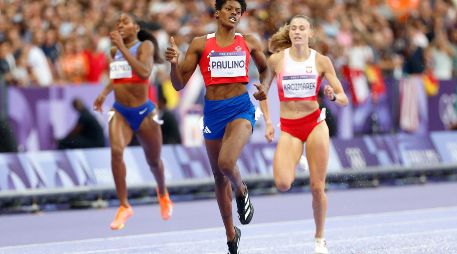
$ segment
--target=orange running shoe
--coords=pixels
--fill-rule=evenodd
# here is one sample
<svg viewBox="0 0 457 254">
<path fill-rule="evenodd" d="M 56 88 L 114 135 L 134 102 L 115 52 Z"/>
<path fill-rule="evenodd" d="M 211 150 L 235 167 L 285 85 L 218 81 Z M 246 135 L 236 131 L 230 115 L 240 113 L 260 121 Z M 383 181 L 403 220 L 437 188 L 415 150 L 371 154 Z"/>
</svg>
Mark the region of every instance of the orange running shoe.
<svg viewBox="0 0 457 254">
<path fill-rule="evenodd" d="M 160 210 L 163 220 L 169 220 L 172 215 L 173 209 L 173 205 L 172 201 L 171 201 L 168 193 L 167 192 L 164 196 L 163 194 L 161 197 L 157 191 L 157 196 L 160 206 Z"/>
<path fill-rule="evenodd" d="M 119 230 L 123 228 L 124 228 L 125 225 L 124 225 L 128 218 L 132 216 L 133 214 L 133 210 L 130 206 L 128 207 L 120 206 L 117 211 L 115 218 L 111 224 L 110 226 L 112 230 Z"/>
</svg>

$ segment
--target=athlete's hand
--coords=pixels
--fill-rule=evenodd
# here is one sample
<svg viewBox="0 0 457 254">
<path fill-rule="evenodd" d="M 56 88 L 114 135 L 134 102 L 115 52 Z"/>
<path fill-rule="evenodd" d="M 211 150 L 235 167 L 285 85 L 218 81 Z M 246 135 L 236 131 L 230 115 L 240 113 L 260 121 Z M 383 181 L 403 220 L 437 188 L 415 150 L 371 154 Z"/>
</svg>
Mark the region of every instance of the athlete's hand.
<svg viewBox="0 0 457 254">
<path fill-rule="evenodd" d="M 111 39 L 111 43 L 119 49 L 123 47 L 125 47 L 124 40 L 122 38 L 121 33 L 120 35 L 119 31 L 113 31 L 109 33 L 110 39 Z"/>
<path fill-rule="evenodd" d="M 263 91 L 263 87 L 259 84 L 254 84 L 258 91 L 253 94 L 254 98 L 260 101 L 267 99 L 267 96 L 264 90 Z"/>
<path fill-rule="evenodd" d="M 324 95 L 330 100 L 332 100 L 334 98 L 335 94 L 333 89 L 330 85 L 326 85 L 324 88 Z"/>
<path fill-rule="evenodd" d="M 273 126 L 271 122 L 267 122 L 265 132 L 265 138 L 267 139 L 268 143 L 271 143 L 272 142 L 274 137 L 274 133 L 275 131 Z"/>
<path fill-rule="evenodd" d="M 119 49 L 124 46 L 125 46 L 121 35 L 120 35 L 119 31 L 113 31 L 111 32 L 110 33 L 110 38 L 113 45 L 115 46 Z"/>
<path fill-rule="evenodd" d="M 102 113 L 102 107 L 104 102 L 106 98 L 107 97 L 102 94 L 98 96 L 95 100 L 93 104 L 93 108 L 94 110 L 99 112 Z"/>
<path fill-rule="evenodd" d="M 166 60 L 173 64 L 177 64 L 178 63 L 179 55 L 179 50 L 175 42 L 173 37 L 170 37 L 169 43 L 170 43 L 165 53 L 165 56 Z"/>
</svg>

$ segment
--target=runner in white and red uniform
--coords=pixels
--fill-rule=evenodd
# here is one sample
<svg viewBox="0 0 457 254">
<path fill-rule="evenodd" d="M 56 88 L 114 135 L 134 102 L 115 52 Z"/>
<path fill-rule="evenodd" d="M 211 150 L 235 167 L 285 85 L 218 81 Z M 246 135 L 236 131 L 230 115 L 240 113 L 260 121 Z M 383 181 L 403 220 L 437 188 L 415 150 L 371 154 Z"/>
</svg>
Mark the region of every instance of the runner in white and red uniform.
<svg viewBox="0 0 457 254">
<path fill-rule="evenodd" d="M 327 204 L 325 193 L 325 182 L 329 152 L 329 131 L 325 120 L 325 110 L 320 111 L 317 99 L 322 79 L 325 78 L 329 84 L 325 86 L 324 93 L 327 98 L 342 106 L 346 105 L 348 101 L 340 82 L 337 77 L 330 59 L 312 49 L 308 45 L 312 32 L 310 19 L 302 15 L 292 17 L 290 24 L 283 27 L 272 37 L 270 44 L 270 50 L 275 53 L 269 58 L 268 63 L 271 73 L 262 85 L 256 87 L 260 90 L 253 95 L 256 99 L 261 100 L 260 104 L 267 126 L 265 135 L 268 141 L 272 141 L 274 134 L 274 129 L 269 116 L 268 107 L 265 99 L 274 76 L 276 76 L 280 105 L 280 117 L 281 131 L 274 157 L 273 167 L 275 183 L 280 192 L 289 190 L 295 178 L 295 170 L 302 157 L 304 144 L 306 143 L 306 158 L 308 162 L 310 174 L 310 186 L 313 199 L 313 210 L 316 227 L 315 238 L 315 248 L 314 253 L 327 254 L 328 250 L 324 238 L 324 224 Z"/>
</svg>

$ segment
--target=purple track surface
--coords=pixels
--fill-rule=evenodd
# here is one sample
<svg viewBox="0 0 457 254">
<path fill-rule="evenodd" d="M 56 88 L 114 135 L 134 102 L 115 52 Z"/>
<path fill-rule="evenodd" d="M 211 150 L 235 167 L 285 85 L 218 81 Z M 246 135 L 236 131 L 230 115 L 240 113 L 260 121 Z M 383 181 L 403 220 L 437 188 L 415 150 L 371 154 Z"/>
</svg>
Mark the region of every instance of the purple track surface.
<svg viewBox="0 0 457 254">
<path fill-rule="evenodd" d="M 121 231 L 110 231 L 109 224 L 115 213 L 115 208 L 50 212 L 37 214 L 5 215 L 0 217 L 0 254 L 55 254 L 69 253 L 76 254 L 114 254 L 118 253 L 133 254 L 179 254 L 226 253 L 225 235 L 216 202 L 213 198 L 206 200 L 176 203 L 173 218 L 166 223 L 160 219 L 158 205 L 146 205 L 134 207 L 135 214 Z M 426 253 L 457 253 L 457 183 L 444 183 L 396 187 L 384 187 L 369 189 L 333 190 L 327 193 L 329 205 L 325 232 L 331 254 L 409 253 L 413 254 Z M 280 254 L 312 253 L 314 228 L 312 217 L 310 192 L 309 193 L 283 194 L 251 197 L 256 209 L 253 221 L 247 226 L 240 226 L 242 232 L 240 253 Z"/>
</svg>

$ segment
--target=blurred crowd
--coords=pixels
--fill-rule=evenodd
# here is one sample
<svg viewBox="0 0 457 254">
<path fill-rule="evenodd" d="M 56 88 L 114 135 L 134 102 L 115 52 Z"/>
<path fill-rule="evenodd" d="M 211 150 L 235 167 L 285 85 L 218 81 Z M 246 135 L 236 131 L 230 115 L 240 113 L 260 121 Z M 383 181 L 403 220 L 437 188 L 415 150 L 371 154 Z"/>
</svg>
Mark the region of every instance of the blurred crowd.
<svg viewBox="0 0 457 254">
<path fill-rule="evenodd" d="M 129 12 L 144 20 L 144 27 L 155 34 L 158 39 L 160 50 L 164 52 L 169 40 L 169 36 L 173 35 L 180 48 L 185 51 L 193 37 L 215 31 L 214 12 L 214 0 L 107 0 L 101 1 L 79 0 L 0 0 L 0 73 L 8 84 L 18 86 L 41 86 L 89 83 L 97 84 L 106 81 L 110 47 L 109 32 L 114 29 L 119 12 Z M 314 20 L 314 32 L 313 47 L 331 57 L 338 71 L 346 65 L 353 69 L 364 69 L 367 64 L 375 64 L 381 69 L 383 74 L 397 78 L 407 74 L 431 71 L 437 79 L 445 80 L 457 76 L 457 0 L 452 0 L 247 0 L 248 8 L 238 28 L 243 33 L 253 33 L 261 39 L 267 52 L 268 40 L 275 31 L 295 14 L 305 14 Z M 159 80 L 167 79 L 166 75 L 159 75 Z"/>
</svg>

